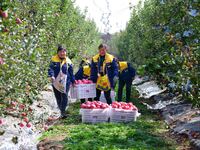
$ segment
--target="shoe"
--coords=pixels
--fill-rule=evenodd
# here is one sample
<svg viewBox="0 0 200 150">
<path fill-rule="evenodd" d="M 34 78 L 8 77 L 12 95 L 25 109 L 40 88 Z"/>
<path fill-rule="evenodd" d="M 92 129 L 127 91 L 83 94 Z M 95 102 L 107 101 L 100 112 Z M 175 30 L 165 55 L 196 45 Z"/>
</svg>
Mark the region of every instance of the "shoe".
<svg viewBox="0 0 200 150">
<path fill-rule="evenodd" d="M 62 119 L 66 119 L 67 117 L 68 116 L 64 113 L 66 112 L 62 113 L 61 114 L 59 118 Z"/>
<path fill-rule="evenodd" d="M 60 119 L 66 119 L 67 117 L 67 115 L 62 115 L 61 114 Z"/>
</svg>

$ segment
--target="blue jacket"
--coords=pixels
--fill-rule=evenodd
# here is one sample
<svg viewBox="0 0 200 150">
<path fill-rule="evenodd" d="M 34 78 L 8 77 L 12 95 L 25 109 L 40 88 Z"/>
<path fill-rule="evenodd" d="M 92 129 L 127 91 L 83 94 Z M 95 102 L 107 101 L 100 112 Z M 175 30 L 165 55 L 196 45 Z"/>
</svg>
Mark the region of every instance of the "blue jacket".
<svg viewBox="0 0 200 150">
<path fill-rule="evenodd" d="M 77 80 L 88 79 L 90 78 L 91 70 L 91 66 L 89 65 L 85 65 L 81 67 L 80 67 L 78 71 L 75 75 L 75 79 Z"/>
<path fill-rule="evenodd" d="M 113 79 L 116 76 L 118 76 L 118 68 L 116 60 L 114 57 L 115 56 L 109 55 L 111 54 L 106 53 L 105 58 L 105 64 L 106 62 L 105 66 L 106 72 L 108 76 L 111 87 L 112 88 L 114 88 Z M 91 73 L 90 78 L 95 84 L 97 81 L 97 79 L 99 71 L 98 71 L 100 67 L 99 54 L 95 55 L 92 59 L 91 68 Z"/>
<path fill-rule="evenodd" d="M 128 82 L 132 82 L 132 81 L 136 74 L 136 70 L 131 66 L 131 64 L 124 61 L 121 61 L 117 64 L 119 64 L 119 80 L 122 80 Z"/>
<path fill-rule="evenodd" d="M 71 85 L 70 84 L 75 82 L 75 79 L 73 73 L 73 68 L 71 60 L 67 57 L 66 58 L 66 59 L 62 61 L 58 56 L 59 55 L 56 55 L 52 57 L 50 65 L 48 71 L 48 77 L 55 77 L 55 79 L 58 75 L 60 71 L 60 66 L 61 68 L 63 73 L 67 75 L 67 81 L 66 85 L 67 87 Z"/>
</svg>

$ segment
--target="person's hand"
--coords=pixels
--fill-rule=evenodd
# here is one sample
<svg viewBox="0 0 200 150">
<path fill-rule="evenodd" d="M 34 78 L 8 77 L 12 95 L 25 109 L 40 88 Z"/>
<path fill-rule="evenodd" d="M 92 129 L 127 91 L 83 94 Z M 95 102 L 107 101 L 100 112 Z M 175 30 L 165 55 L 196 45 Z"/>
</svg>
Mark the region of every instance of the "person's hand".
<svg viewBox="0 0 200 150">
<path fill-rule="evenodd" d="M 113 83 L 114 89 L 117 83 L 118 79 L 118 78 L 116 75 L 113 79 Z"/>
<path fill-rule="evenodd" d="M 75 87 L 76 83 L 75 85 L 75 82 L 70 85 L 71 87 Z"/>
<path fill-rule="evenodd" d="M 118 77 L 116 75 L 113 79 L 113 80 L 115 84 L 118 80 Z"/>
<path fill-rule="evenodd" d="M 50 79 L 52 83 L 55 81 L 55 77 L 53 75 Z"/>
</svg>

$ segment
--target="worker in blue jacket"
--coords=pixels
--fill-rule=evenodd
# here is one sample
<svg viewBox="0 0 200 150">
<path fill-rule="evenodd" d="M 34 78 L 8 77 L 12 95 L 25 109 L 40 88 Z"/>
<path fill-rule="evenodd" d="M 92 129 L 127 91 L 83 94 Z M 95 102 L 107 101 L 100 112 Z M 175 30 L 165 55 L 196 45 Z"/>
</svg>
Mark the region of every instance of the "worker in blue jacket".
<svg viewBox="0 0 200 150">
<path fill-rule="evenodd" d="M 91 69 L 91 64 L 89 60 L 85 59 L 83 59 L 80 64 L 79 67 L 79 69 L 75 75 L 75 79 L 78 80 L 86 79 L 90 79 Z M 85 99 L 80 99 L 81 103 L 84 103 L 85 101 Z M 92 98 L 88 98 L 89 101 L 92 101 Z"/>
<path fill-rule="evenodd" d="M 79 67 L 79 69 L 75 75 L 75 79 L 77 80 L 88 79 L 90 78 L 91 66 L 91 64 L 89 60 L 85 59 L 83 59 L 80 64 Z"/>
<path fill-rule="evenodd" d="M 119 75 L 118 93 L 118 101 L 122 101 L 123 89 L 126 84 L 126 102 L 130 102 L 130 97 L 131 91 L 132 81 L 133 81 L 136 74 L 136 70 L 131 66 L 131 64 L 125 61 L 118 61 Z"/>
<path fill-rule="evenodd" d="M 108 104 L 111 104 L 112 102 L 110 94 L 111 93 L 111 89 L 114 89 L 114 82 L 117 80 L 118 76 L 118 71 L 117 62 L 114 56 L 110 54 L 107 53 L 107 45 L 103 44 L 100 44 L 98 48 L 99 52 L 99 53 L 92 58 L 91 69 L 91 74 L 90 78 L 95 84 L 96 82 L 96 96 L 95 100 L 99 100 L 101 93 L 101 91 L 104 91 L 104 95 L 106 99 Z"/>
<path fill-rule="evenodd" d="M 57 101 L 57 104 L 60 110 L 61 116 L 59 117 L 63 118 L 66 118 L 65 110 L 68 104 L 68 95 L 69 89 L 71 84 L 74 84 L 75 80 L 73 73 L 73 68 L 71 60 L 66 56 L 66 49 L 65 49 L 61 46 L 59 46 L 57 50 L 57 54 L 56 55 L 52 57 L 50 65 L 48 71 L 48 75 L 51 80 L 53 88 L 54 93 Z"/>
</svg>

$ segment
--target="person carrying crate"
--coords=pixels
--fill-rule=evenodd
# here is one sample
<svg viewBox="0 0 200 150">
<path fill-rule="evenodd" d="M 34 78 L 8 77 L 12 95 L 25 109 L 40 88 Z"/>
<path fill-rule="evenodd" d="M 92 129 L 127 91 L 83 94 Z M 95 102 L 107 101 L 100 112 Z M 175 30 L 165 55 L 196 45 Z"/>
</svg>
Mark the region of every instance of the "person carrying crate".
<svg viewBox="0 0 200 150">
<path fill-rule="evenodd" d="M 91 69 L 91 64 L 89 60 L 85 59 L 83 59 L 80 64 L 79 67 L 79 69 L 75 75 L 75 80 L 90 79 Z M 85 101 L 85 99 L 80 99 L 81 103 L 84 103 Z M 88 98 L 89 101 L 92 101 L 92 98 Z"/>
<path fill-rule="evenodd" d="M 119 75 L 118 93 L 118 100 L 119 102 L 122 101 L 123 89 L 126 84 L 126 101 L 127 103 L 130 102 L 130 97 L 131 91 L 132 81 L 133 81 L 136 74 L 136 70 L 131 66 L 131 64 L 125 61 L 118 61 Z"/>
<path fill-rule="evenodd" d="M 95 84 L 96 82 L 96 96 L 95 100 L 99 101 L 100 95 L 101 95 L 101 91 L 104 91 L 104 93 L 106 100 L 108 104 L 111 104 L 112 102 L 110 94 L 111 93 L 111 89 L 114 90 L 114 84 L 118 78 L 118 71 L 117 62 L 114 56 L 110 54 L 107 53 L 107 45 L 103 44 L 100 44 L 98 48 L 99 52 L 99 53 L 92 58 L 91 69 L 91 73 L 90 78 Z"/>
</svg>

